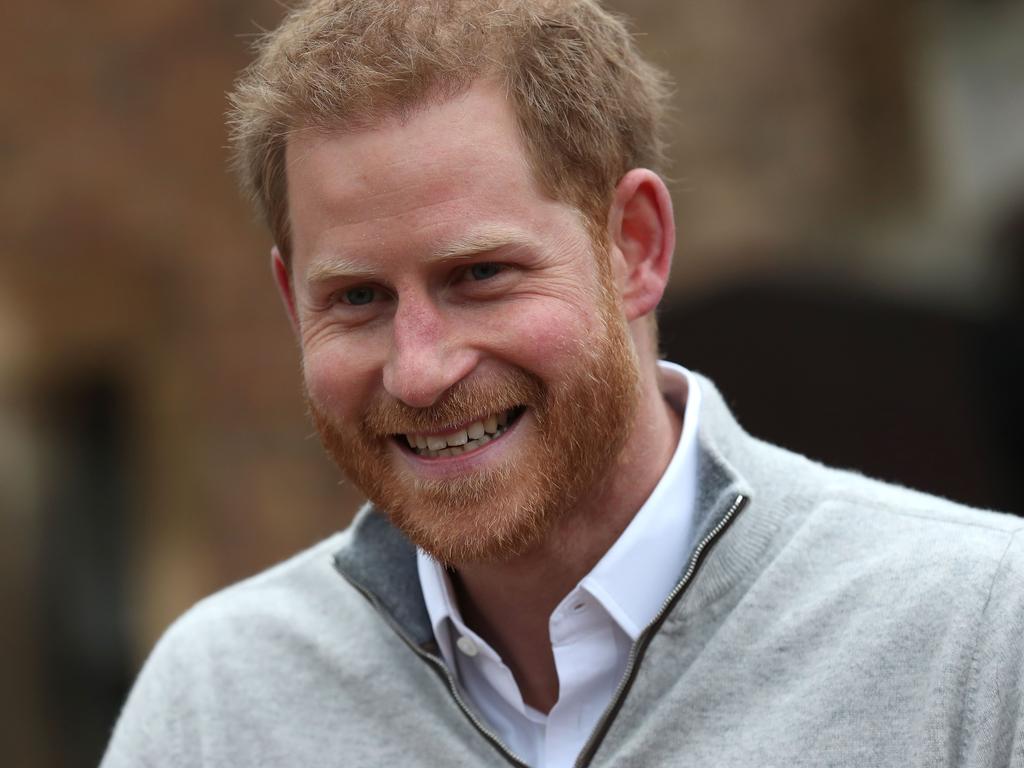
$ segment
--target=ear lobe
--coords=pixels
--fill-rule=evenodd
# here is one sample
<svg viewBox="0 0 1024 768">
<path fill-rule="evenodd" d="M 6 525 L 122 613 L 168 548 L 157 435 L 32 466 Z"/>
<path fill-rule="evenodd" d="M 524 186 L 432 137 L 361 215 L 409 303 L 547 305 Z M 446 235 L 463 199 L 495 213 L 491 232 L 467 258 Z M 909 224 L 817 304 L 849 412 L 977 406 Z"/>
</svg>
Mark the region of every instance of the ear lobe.
<svg viewBox="0 0 1024 768">
<path fill-rule="evenodd" d="M 299 324 L 295 304 L 295 300 L 291 274 L 278 247 L 274 245 L 271 252 L 271 265 L 277 287 L 293 329 L 297 336 L 299 335 Z"/>
<path fill-rule="evenodd" d="M 616 270 L 624 311 L 629 322 L 655 310 L 663 295 L 668 281 L 675 244 L 675 229 L 671 199 L 666 186 L 658 175 L 648 169 L 634 169 L 627 173 L 617 185 L 609 214 L 609 232 L 613 255 L 618 261 Z"/>
</svg>

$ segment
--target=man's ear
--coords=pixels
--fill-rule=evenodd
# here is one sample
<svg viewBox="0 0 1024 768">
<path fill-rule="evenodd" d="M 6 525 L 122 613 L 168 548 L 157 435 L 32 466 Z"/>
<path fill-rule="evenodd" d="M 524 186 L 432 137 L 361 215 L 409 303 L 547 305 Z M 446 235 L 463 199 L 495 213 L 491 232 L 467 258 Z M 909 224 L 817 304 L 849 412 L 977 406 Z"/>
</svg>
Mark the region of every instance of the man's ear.
<svg viewBox="0 0 1024 768">
<path fill-rule="evenodd" d="M 271 255 L 272 269 L 278 290 L 293 328 L 297 336 L 299 335 L 299 324 L 295 304 L 295 299 L 291 274 L 277 245 L 272 248 Z"/>
<path fill-rule="evenodd" d="M 671 199 L 666 185 L 658 175 L 648 169 L 633 169 L 622 178 L 616 187 L 609 212 L 608 223 L 613 270 L 622 300 L 626 319 L 630 321 L 651 313 L 661 300 L 667 284 L 675 245 L 675 228 Z"/>
</svg>

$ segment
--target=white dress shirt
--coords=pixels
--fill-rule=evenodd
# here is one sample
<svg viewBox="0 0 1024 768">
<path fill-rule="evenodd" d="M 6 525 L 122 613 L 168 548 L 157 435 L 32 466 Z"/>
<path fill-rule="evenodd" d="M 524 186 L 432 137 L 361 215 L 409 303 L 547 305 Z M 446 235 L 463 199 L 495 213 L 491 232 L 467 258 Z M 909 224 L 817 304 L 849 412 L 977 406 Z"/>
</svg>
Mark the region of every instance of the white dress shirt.
<svg viewBox="0 0 1024 768">
<path fill-rule="evenodd" d="M 525 704 L 512 673 L 492 647 L 464 624 L 446 571 L 423 551 L 418 551 L 419 578 L 435 636 L 447 665 L 455 671 L 466 693 L 501 739 L 525 762 L 537 768 L 564 768 L 572 765 L 613 696 L 624 673 L 631 645 L 654 617 L 680 577 L 690 553 L 697 492 L 697 429 L 701 395 L 697 381 L 681 365 L 659 362 L 659 384 L 664 398 L 684 417 L 680 439 L 669 464 L 652 493 L 619 538 L 597 564 L 559 604 L 549 619 L 549 632 L 559 684 L 559 698 L 547 715 Z"/>
</svg>

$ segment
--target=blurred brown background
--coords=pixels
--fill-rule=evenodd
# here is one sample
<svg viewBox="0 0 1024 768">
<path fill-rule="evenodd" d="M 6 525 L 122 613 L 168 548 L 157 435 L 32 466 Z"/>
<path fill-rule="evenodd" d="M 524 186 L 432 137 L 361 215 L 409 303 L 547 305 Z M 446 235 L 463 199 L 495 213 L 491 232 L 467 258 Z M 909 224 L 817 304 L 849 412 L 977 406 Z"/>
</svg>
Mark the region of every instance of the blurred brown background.
<svg viewBox="0 0 1024 768">
<path fill-rule="evenodd" d="M 270 279 L 267 235 L 240 198 L 225 165 L 224 93 L 247 60 L 252 33 L 274 26 L 285 10 L 273 0 L 97 0 L 10 5 L 0 32 L 4 96 L 0 104 L 0 589 L 5 626 L 0 636 L 0 758 L 5 766 L 94 766 L 136 668 L 166 625 L 196 599 L 286 556 L 345 524 L 359 500 L 321 455 L 302 412 L 296 351 Z M 676 77 L 673 184 L 680 234 L 673 288 L 662 318 L 666 356 L 715 377 L 751 431 L 818 458 L 978 505 L 1022 511 L 1024 355 L 1024 2 L 1020 0 L 787 0 L 635 1 L 613 4 L 633 16 L 643 49 Z"/>
</svg>

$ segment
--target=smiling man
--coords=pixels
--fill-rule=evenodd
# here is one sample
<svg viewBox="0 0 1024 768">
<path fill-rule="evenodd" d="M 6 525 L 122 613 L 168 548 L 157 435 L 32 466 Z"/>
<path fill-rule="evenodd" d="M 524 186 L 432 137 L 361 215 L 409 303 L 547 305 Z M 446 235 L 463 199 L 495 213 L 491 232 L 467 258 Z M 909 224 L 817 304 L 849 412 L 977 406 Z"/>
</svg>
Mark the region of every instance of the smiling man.
<svg viewBox="0 0 1024 768">
<path fill-rule="evenodd" d="M 370 500 L 349 529 L 276 568 L 201 602 L 167 631 L 139 677 L 105 756 L 106 766 L 373 765 L 434 766 L 745 765 L 1024 765 L 1024 556 L 1018 519 L 973 510 L 827 468 L 745 435 L 709 381 L 658 358 L 654 311 L 665 289 L 675 245 L 671 200 L 658 170 L 664 81 L 638 56 L 622 23 L 589 0 L 440 0 L 418 3 L 316 0 L 294 10 L 264 42 L 233 94 L 232 118 L 240 171 L 275 235 L 272 269 L 301 350 L 308 407 L 328 452 Z"/>
<path fill-rule="evenodd" d="M 310 410 L 329 451 L 343 469 L 423 554 L 424 578 L 444 594 L 451 576 L 465 618 L 500 654 L 522 696 L 508 696 L 519 717 L 550 712 L 559 700 L 560 676 L 546 629 L 551 613 L 617 539 L 662 477 L 677 446 L 680 416 L 659 393 L 652 326 L 646 320 L 664 290 L 673 243 L 671 210 L 663 182 L 649 170 L 630 170 L 612 200 L 614 229 L 595 237 L 578 209 L 544 193 L 523 151 L 515 119 L 500 84 L 483 76 L 463 91 L 404 119 L 391 118 L 363 131 L 309 131 L 289 140 L 286 155 L 291 235 L 290 258 L 275 252 L 275 273 L 302 347 Z M 532 755 L 544 752 L 539 733 L 515 752 Z M 574 750 L 588 729 L 572 728 Z"/>
<path fill-rule="evenodd" d="M 631 171 L 615 204 L 620 218 L 645 231 L 595 243 L 580 212 L 569 204 L 551 199 L 538 184 L 522 149 L 515 119 L 500 85 L 483 78 L 465 90 L 404 119 L 390 118 L 366 131 L 308 131 L 289 140 L 286 156 L 292 238 L 290 253 L 275 252 L 274 270 L 301 343 L 310 409 L 327 446 L 339 465 L 417 545 L 447 565 L 504 562 L 566 537 L 549 535 L 555 525 L 579 531 L 594 504 L 604 504 L 620 531 L 654 488 L 678 440 L 678 418 L 658 393 L 650 325 L 642 321 L 662 295 L 671 255 L 672 221 L 664 185 L 651 171 Z M 641 369 L 627 323 L 637 319 L 645 360 Z M 619 295 L 618 284 L 630 290 L 628 305 Z"/>
</svg>

